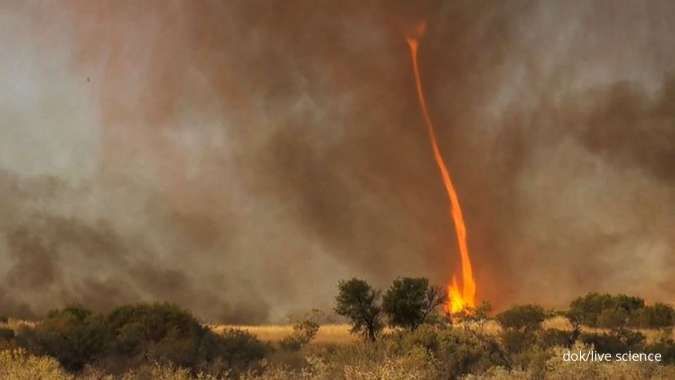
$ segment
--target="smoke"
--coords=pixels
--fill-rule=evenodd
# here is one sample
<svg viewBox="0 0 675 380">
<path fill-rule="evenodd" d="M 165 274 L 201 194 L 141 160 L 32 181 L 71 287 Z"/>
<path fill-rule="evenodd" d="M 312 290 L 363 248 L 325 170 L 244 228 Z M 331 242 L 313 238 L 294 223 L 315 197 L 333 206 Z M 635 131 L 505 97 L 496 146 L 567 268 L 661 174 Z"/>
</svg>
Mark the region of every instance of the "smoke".
<svg viewBox="0 0 675 380">
<path fill-rule="evenodd" d="M 160 300 L 180 303 L 205 319 L 252 323 L 279 319 L 295 309 L 331 306 L 337 280 L 358 275 L 382 286 L 398 275 L 422 275 L 442 284 L 459 264 L 442 185 L 439 181 L 420 117 L 404 34 L 423 18 L 429 26 L 419 50 L 420 68 L 440 143 L 463 205 L 480 297 L 500 306 L 515 302 L 539 302 L 561 306 L 584 291 L 626 291 L 653 300 L 672 301 L 675 185 L 675 52 L 671 49 L 675 26 L 675 6 L 668 1 L 567 3 L 555 2 L 427 2 L 370 1 L 273 3 L 258 1 L 68 1 L 59 3 L 7 2 L 0 6 L 0 43 L 9 53 L 0 58 L 0 213 L 0 311 L 19 316 L 35 316 L 68 303 L 81 303 L 102 310 L 121 303 Z"/>
</svg>

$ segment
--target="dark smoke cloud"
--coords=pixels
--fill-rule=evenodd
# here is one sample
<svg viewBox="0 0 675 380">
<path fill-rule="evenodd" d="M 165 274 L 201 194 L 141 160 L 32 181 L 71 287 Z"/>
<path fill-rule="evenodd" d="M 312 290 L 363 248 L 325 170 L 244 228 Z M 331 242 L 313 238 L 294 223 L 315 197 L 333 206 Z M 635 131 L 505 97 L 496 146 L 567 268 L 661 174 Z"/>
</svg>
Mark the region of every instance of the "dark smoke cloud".
<svg viewBox="0 0 675 380">
<path fill-rule="evenodd" d="M 675 30 L 675 6 L 666 1 L 569 3 L 555 2 L 394 1 L 292 2 L 230 1 L 70 1 L 58 3 L 10 2 L 0 6 L 0 43 L 14 53 L 0 58 L 0 109 L 5 117 L 0 127 L 0 264 L 0 307 L 18 316 L 35 316 L 68 303 L 81 303 L 103 310 L 121 303 L 158 300 L 177 302 L 206 319 L 250 323 L 281 319 L 287 311 L 331 305 L 337 279 L 360 275 L 382 286 L 398 275 L 424 275 L 442 284 L 457 267 L 456 246 L 446 198 L 436 171 L 418 109 L 404 33 L 425 18 L 429 26 L 419 51 L 422 76 L 443 150 L 463 203 L 481 297 L 499 306 L 514 302 L 541 302 L 560 306 L 583 291 L 624 291 L 655 299 L 672 301 L 675 153 L 675 54 L 670 48 Z"/>
</svg>

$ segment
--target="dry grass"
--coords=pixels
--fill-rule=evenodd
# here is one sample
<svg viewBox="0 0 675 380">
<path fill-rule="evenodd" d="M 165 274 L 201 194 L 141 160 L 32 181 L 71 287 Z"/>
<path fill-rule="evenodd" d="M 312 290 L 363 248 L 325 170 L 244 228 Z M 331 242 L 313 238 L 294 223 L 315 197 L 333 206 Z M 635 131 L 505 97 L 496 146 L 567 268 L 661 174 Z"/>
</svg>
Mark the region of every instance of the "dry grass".
<svg viewBox="0 0 675 380">
<path fill-rule="evenodd" d="M 247 331 L 256 336 L 258 339 L 269 342 L 277 342 L 293 333 L 293 326 L 289 324 L 287 325 L 208 325 L 215 333 L 221 333 L 226 329 L 233 328 Z M 321 326 L 316 337 L 312 342 L 318 344 L 344 344 L 356 342 L 360 337 L 354 335 L 349 332 L 350 326 L 346 324 L 327 324 Z M 566 318 L 559 316 L 547 320 L 542 324 L 543 328 L 550 329 L 571 330 L 572 326 Z M 501 334 L 501 328 L 495 320 L 489 320 L 480 329 L 485 333 L 495 336 Z M 639 329 L 638 331 L 645 335 L 647 342 L 652 342 L 658 339 L 662 336 L 663 332 L 655 329 Z M 606 332 L 606 329 L 582 327 L 583 332 Z M 675 330 L 671 330 L 671 335 L 675 340 Z"/>
<path fill-rule="evenodd" d="M 4 350 L 0 351 L 0 378 L 10 380 L 23 380 L 34 379 L 57 380 L 72 380 L 74 377 L 63 370 L 55 358 L 44 356 L 35 356 L 22 349 L 15 349 L 13 350 Z"/>
<path fill-rule="evenodd" d="M 211 325 L 209 326 L 215 333 L 221 333 L 225 330 L 231 328 L 244 330 L 254 335 L 261 340 L 271 342 L 276 342 L 290 335 L 293 331 L 293 325 Z M 325 343 L 342 344 L 351 343 L 359 338 L 349 333 L 350 326 L 345 324 L 327 324 L 321 326 L 312 343 Z"/>
<path fill-rule="evenodd" d="M 17 331 L 22 327 L 27 327 L 31 328 L 36 326 L 37 322 L 23 320 L 19 319 L 9 318 L 7 322 L 5 323 L 0 323 L 0 328 L 8 328 Z"/>
<path fill-rule="evenodd" d="M 225 330 L 231 328 L 245 330 L 256 336 L 258 339 L 269 342 L 277 342 L 293 333 L 293 325 L 289 324 L 285 325 L 275 325 L 208 325 L 215 333 L 221 333 Z M 350 333 L 350 326 L 346 324 L 326 324 L 321 326 L 315 339 L 311 342 L 321 344 L 348 344 L 358 340 L 360 338 Z M 543 322 L 542 327 L 546 329 L 572 330 L 572 326 L 568 320 L 560 315 L 549 319 Z M 0 323 L 0 328 L 9 328 L 16 331 L 22 327 L 33 327 L 37 324 L 36 322 L 10 318 L 7 323 Z M 480 329 L 487 334 L 495 336 L 501 333 L 501 328 L 495 320 L 489 320 Z M 664 332 L 656 329 L 638 329 L 646 338 L 647 342 L 654 342 L 663 336 Z M 609 330 L 597 328 L 582 327 L 582 331 L 595 333 L 608 331 Z M 675 339 L 675 329 L 671 329 L 670 333 L 672 338 Z"/>
<path fill-rule="evenodd" d="M 555 316 L 557 317 L 550 318 L 546 320 L 542 323 L 542 327 L 546 329 L 570 330 L 573 328 L 571 324 L 568 319 L 562 316 Z"/>
</svg>

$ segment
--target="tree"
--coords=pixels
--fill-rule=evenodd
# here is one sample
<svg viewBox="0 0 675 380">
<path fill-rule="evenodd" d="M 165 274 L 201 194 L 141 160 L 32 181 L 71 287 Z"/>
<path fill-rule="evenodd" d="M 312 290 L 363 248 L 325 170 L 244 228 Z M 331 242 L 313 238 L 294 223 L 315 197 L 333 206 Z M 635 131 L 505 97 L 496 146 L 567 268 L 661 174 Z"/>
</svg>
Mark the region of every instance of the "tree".
<svg viewBox="0 0 675 380">
<path fill-rule="evenodd" d="M 388 316 L 390 325 L 413 330 L 423 323 L 430 314 L 440 305 L 444 302 L 444 294 L 441 288 L 432 286 L 430 287 L 426 278 L 397 278 L 383 296 L 383 310 Z"/>
<path fill-rule="evenodd" d="M 447 294 L 442 287 L 438 286 L 429 286 L 426 292 L 425 304 L 424 313 L 424 321 L 440 306 L 446 303 L 447 298 Z"/>
<path fill-rule="evenodd" d="M 336 298 L 336 313 L 347 318 L 351 321 L 352 327 L 351 332 L 359 334 L 371 341 L 375 341 L 383 327 L 382 318 L 382 309 L 379 304 L 380 292 L 374 289 L 366 282 L 360 279 L 352 278 L 351 280 L 345 281 L 340 281 L 338 285 L 339 292 Z"/>
</svg>

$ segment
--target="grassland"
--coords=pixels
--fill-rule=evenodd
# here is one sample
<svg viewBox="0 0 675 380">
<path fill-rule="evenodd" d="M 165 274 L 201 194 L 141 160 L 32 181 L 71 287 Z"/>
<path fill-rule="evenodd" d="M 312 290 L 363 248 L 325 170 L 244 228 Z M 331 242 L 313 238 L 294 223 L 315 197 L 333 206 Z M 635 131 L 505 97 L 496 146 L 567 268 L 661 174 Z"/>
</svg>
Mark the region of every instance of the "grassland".
<svg viewBox="0 0 675 380">
<path fill-rule="evenodd" d="M 564 351 L 592 350 L 592 346 L 579 341 L 570 345 L 545 342 L 546 331 L 573 331 L 571 323 L 565 317 L 552 317 L 541 323 L 540 330 L 532 335 L 533 341 L 523 341 L 494 319 L 448 325 L 425 324 L 413 332 L 387 328 L 376 342 L 367 342 L 350 332 L 348 324 L 323 324 L 308 344 L 298 348 L 284 347 L 284 340 L 298 333 L 291 324 L 246 325 L 213 324 L 205 326 L 210 333 L 230 339 L 223 348 L 231 350 L 227 360 L 235 359 L 260 344 L 264 346 L 264 356 L 235 372 L 231 371 L 231 363 L 216 361 L 207 366 L 197 365 L 190 367 L 165 361 L 145 358 L 122 371 L 115 372 L 117 358 L 111 357 L 76 370 L 69 369 L 58 356 L 23 347 L 18 341 L 0 346 L 0 379 L 25 379 L 70 380 L 85 379 L 128 380 L 155 379 L 178 380 L 209 379 L 275 380 L 288 379 L 319 380 L 337 379 L 352 380 L 429 380 L 455 378 L 467 380 L 484 379 L 553 379 L 557 380 L 616 379 L 675 379 L 672 342 L 657 349 L 669 353 L 670 362 L 661 364 L 640 362 L 622 363 L 569 363 L 562 360 Z M 170 333 L 164 341 L 150 345 L 144 355 L 165 352 L 181 360 L 193 337 L 175 340 Z M 635 329 L 645 336 L 646 346 L 664 340 L 664 334 L 675 340 L 673 329 Z M 29 322 L 11 318 L 0 326 L 17 332 L 28 329 L 41 329 L 47 322 Z M 245 331 L 264 343 L 256 343 L 243 336 L 231 335 L 233 330 Z M 604 334 L 610 330 L 582 326 L 583 333 Z M 76 334 L 64 335 L 67 339 L 80 337 L 89 327 Z M 59 333 L 60 321 L 53 331 Z M 81 352 L 78 347 L 72 347 L 75 353 Z"/>
<path fill-rule="evenodd" d="M 293 325 L 289 324 L 249 325 L 235 325 L 217 324 L 219 325 L 208 325 L 215 333 L 221 333 L 227 329 L 240 329 L 248 332 L 254 335 L 261 340 L 272 343 L 276 343 L 289 336 L 293 333 Z M 315 338 L 313 339 L 311 344 L 346 344 L 353 343 L 359 340 L 359 337 L 350 333 L 350 326 L 346 324 L 326 324 L 321 326 Z M 556 329 L 569 331 L 573 327 L 565 317 L 555 317 L 546 320 L 541 326 L 545 329 Z M 497 322 L 490 320 L 481 327 L 483 333 L 493 336 L 497 336 L 503 331 Z M 648 343 L 652 342 L 661 337 L 664 332 L 654 329 L 636 329 L 646 337 Z M 609 331 L 606 329 L 594 328 L 588 327 L 582 327 L 582 331 L 596 333 Z M 675 329 L 671 333 L 672 338 L 675 339 Z"/>
<path fill-rule="evenodd" d="M 263 341 L 271 343 L 276 343 L 289 336 L 293 333 L 293 324 L 243 325 L 221 324 L 210 324 L 206 327 L 219 334 L 228 329 L 234 329 L 246 331 Z M 315 345 L 328 344 L 348 344 L 357 342 L 360 338 L 356 335 L 350 333 L 350 326 L 346 324 L 322 324 L 311 344 Z M 543 322 L 542 327 L 548 329 L 571 330 L 572 326 L 565 317 L 554 317 Z M 36 322 L 14 319 L 10 318 L 7 323 L 0 323 L 0 327 L 10 328 L 16 331 L 22 327 L 34 327 Z M 481 327 L 483 333 L 493 336 L 497 336 L 503 331 L 496 321 L 490 320 Z M 652 342 L 661 337 L 664 332 L 654 329 L 635 329 L 646 336 L 647 342 Z M 595 333 L 606 332 L 606 329 L 582 327 L 582 331 Z M 675 340 L 675 330 L 671 330 L 671 337 Z"/>
</svg>

